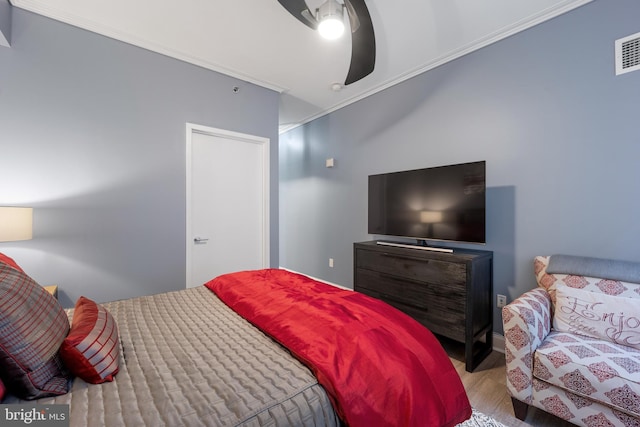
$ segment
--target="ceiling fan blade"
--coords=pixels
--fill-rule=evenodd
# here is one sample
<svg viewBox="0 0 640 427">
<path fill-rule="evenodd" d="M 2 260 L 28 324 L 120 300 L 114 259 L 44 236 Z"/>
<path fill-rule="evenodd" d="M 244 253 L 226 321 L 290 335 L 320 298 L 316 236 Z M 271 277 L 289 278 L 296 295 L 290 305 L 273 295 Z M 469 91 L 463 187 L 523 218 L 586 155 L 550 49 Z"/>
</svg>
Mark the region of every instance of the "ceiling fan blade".
<svg viewBox="0 0 640 427">
<path fill-rule="evenodd" d="M 350 28 L 352 33 L 358 30 L 360 23 L 356 12 L 353 6 L 349 0 L 344 0 L 344 3 L 346 8 L 350 23 Z"/>
<path fill-rule="evenodd" d="M 358 29 L 352 32 L 352 49 L 351 62 L 345 85 L 348 85 L 357 81 L 368 75 L 373 71 L 375 66 L 376 48 L 375 36 L 370 14 L 364 0 L 344 0 L 347 5 L 347 12 L 351 20 L 352 14 L 359 22 Z"/>
<path fill-rule="evenodd" d="M 318 22 L 315 17 L 310 10 L 306 9 L 301 12 L 301 15 L 309 22 L 305 23 L 312 28 L 317 30 Z"/>
<path fill-rule="evenodd" d="M 304 0 L 278 0 L 279 3 L 293 16 L 301 22 L 306 25 L 315 30 L 317 29 L 317 22 L 315 19 L 309 19 L 309 15 L 313 18 L 313 16 L 309 10 L 307 5 Z"/>
</svg>

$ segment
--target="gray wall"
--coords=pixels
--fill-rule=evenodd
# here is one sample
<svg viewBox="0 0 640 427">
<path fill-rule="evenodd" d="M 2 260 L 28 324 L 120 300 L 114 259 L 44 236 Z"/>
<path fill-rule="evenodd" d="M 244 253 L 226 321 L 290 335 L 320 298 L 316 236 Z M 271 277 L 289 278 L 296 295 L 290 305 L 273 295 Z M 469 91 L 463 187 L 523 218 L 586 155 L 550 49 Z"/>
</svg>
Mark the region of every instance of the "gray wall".
<svg viewBox="0 0 640 427">
<path fill-rule="evenodd" d="M 278 93 L 48 19 L 13 7 L 12 48 L 0 48 L 0 205 L 34 206 L 34 240 L 0 244 L 0 251 L 12 256 L 41 284 L 59 284 L 62 304 L 70 307 L 80 295 L 104 301 L 185 288 L 185 175 L 186 122 L 191 122 L 271 138 L 271 258 L 273 265 L 278 266 L 278 143 Z M 242 87 L 238 95 L 231 92 L 234 85 Z"/>
<path fill-rule="evenodd" d="M 636 0 L 597 1 L 421 75 L 280 136 L 280 256 L 281 266 L 346 286 L 353 286 L 352 242 L 373 239 L 367 233 L 367 176 L 371 174 L 480 160 L 487 160 L 487 249 L 494 252 L 494 292 L 507 295 L 509 301 L 535 286 L 532 265 L 534 255 L 561 253 L 640 261 L 640 167 L 640 135 L 637 124 L 640 117 L 640 71 L 614 76 L 614 40 L 640 31 L 640 3 Z M 494 310 L 494 331 L 502 333 L 500 313 Z M 324 167 L 325 157 L 335 157 L 337 166 L 331 170 Z M 328 258 L 335 258 L 335 268 L 328 268 Z"/>
</svg>

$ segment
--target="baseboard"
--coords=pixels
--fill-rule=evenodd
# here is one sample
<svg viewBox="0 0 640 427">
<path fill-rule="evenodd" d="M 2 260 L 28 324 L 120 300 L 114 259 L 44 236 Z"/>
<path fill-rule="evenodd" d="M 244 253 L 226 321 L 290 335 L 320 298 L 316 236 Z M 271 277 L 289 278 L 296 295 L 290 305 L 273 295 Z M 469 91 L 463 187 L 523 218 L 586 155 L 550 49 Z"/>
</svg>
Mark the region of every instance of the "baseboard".
<svg viewBox="0 0 640 427">
<path fill-rule="evenodd" d="M 280 269 L 305 276 L 317 281 L 330 285 L 343 289 L 353 291 L 353 289 L 337 284 L 327 281 L 323 279 L 317 278 L 313 276 L 283 267 L 279 267 Z"/>
<path fill-rule="evenodd" d="M 493 350 L 501 353 L 505 353 L 505 349 L 504 344 L 505 346 L 505 340 L 503 335 L 494 332 L 492 340 L 493 340 Z"/>
</svg>

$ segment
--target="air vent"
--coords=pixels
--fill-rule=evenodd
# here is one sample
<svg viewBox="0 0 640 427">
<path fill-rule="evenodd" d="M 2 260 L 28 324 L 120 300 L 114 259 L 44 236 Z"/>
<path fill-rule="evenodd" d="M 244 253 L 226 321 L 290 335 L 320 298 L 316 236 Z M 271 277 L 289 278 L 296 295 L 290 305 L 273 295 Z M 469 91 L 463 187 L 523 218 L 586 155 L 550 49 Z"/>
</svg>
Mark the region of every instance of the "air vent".
<svg viewBox="0 0 640 427">
<path fill-rule="evenodd" d="M 633 71 L 640 70 L 640 33 L 635 34 L 615 41 L 615 49 L 616 75 L 618 75 Z"/>
</svg>

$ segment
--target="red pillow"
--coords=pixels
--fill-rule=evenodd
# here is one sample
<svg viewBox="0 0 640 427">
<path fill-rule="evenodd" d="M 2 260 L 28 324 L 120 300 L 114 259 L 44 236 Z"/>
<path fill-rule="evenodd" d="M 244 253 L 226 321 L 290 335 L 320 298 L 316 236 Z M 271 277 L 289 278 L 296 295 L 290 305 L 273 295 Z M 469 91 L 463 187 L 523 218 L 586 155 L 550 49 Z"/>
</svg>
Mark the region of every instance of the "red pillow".
<svg viewBox="0 0 640 427">
<path fill-rule="evenodd" d="M 24 272 L 17 264 L 13 259 L 1 253 L 0 254 L 0 262 L 3 262 L 8 265 L 16 269 L 21 272 Z"/>
<path fill-rule="evenodd" d="M 115 320 L 105 308 L 89 299 L 81 296 L 76 303 L 73 315 L 71 329 L 68 336 L 64 340 L 59 351 L 61 357 L 67 368 L 75 375 L 89 383 L 97 384 L 113 380 L 119 369 L 119 342 L 117 326 Z"/>
<path fill-rule="evenodd" d="M 58 350 L 69 331 L 69 322 L 65 312 L 56 299 L 27 275 L 4 262 L 0 262 L 0 337 L 0 373 L 9 391 L 18 397 L 29 400 L 48 396 L 64 394 L 68 391 L 68 374 L 58 354 Z"/>
</svg>

